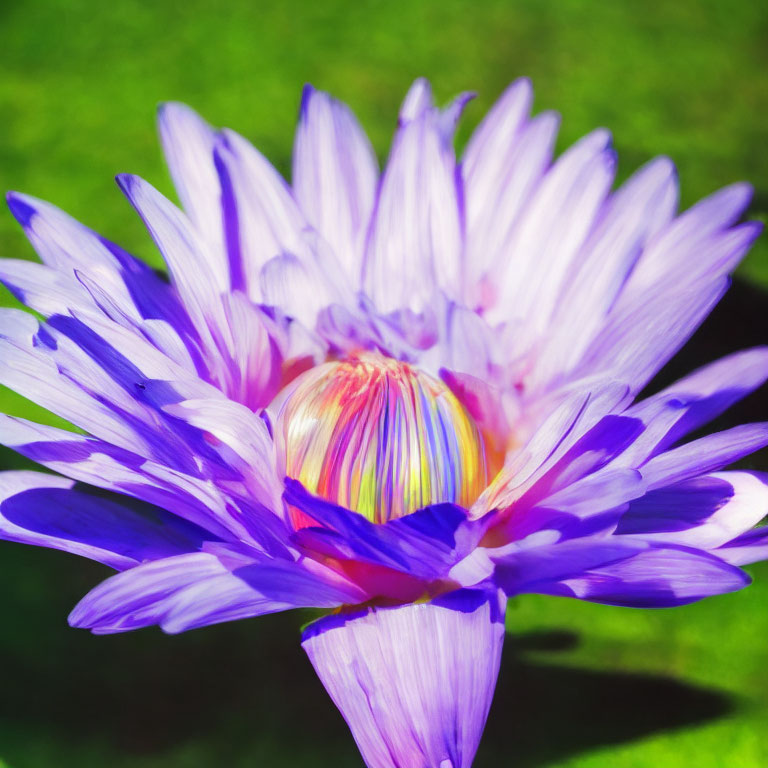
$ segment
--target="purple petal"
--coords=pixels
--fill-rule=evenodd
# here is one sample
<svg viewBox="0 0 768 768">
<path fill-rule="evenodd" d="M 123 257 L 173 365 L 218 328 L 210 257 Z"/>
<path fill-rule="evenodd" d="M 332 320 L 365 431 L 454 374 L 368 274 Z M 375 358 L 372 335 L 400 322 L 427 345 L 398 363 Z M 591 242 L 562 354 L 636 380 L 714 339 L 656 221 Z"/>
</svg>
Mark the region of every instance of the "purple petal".
<svg viewBox="0 0 768 768">
<path fill-rule="evenodd" d="M 310 86 L 305 86 L 293 154 L 293 188 L 297 200 L 308 220 L 331 245 L 355 287 L 360 284 L 363 239 L 373 206 L 378 174 L 377 162 L 369 141 L 352 113 L 347 106 Z"/>
<path fill-rule="evenodd" d="M 745 565 L 768 559 L 768 526 L 764 525 L 745 533 L 712 552 L 717 556 L 734 565 Z"/>
<path fill-rule="evenodd" d="M 399 123 L 401 126 L 419 118 L 428 111 L 434 107 L 434 103 L 430 82 L 423 77 L 415 80 L 409 89 L 401 106 L 399 114 Z"/>
<path fill-rule="evenodd" d="M 91 437 L 1 414 L 0 419 L 0 443 L 45 467 L 75 480 L 108 490 L 130 494 L 136 498 L 161 506 L 184 518 L 208 529 L 216 536 L 227 538 L 229 533 L 212 513 L 225 508 L 205 482 L 189 476 L 178 475 L 138 455 Z"/>
<path fill-rule="evenodd" d="M 693 550 L 677 549 L 649 549 L 632 558 L 589 570 L 579 576 L 565 580 L 559 584 L 537 590 L 545 593 L 572 597 L 606 604 L 642 608 L 659 608 L 683 605 L 711 596 L 738 590 L 749 584 L 750 579 L 743 571 L 711 555 Z"/>
<path fill-rule="evenodd" d="M 670 160 L 661 156 L 647 164 L 632 176 L 607 202 L 605 212 L 582 249 L 582 255 L 571 279 L 565 283 L 542 352 L 537 357 L 534 375 L 536 382 L 543 387 L 558 375 L 575 367 L 595 334 L 599 332 L 609 311 L 624 285 L 634 265 L 648 243 L 674 216 L 678 195 L 677 174 Z"/>
<path fill-rule="evenodd" d="M 440 110 L 438 121 L 438 128 L 443 140 L 446 145 L 452 145 L 458 124 L 468 103 L 476 97 L 475 92 L 462 92 L 451 100 L 447 106 Z"/>
<path fill-rule="evenodd" d="M 497 677 L 504 634 L 504 604 L 496 596 L 464 590 L 432 603 L 373 609 L 363 613 L 328 617 L 309 626 L 304 632 L 302 644 L 320 678 L 348 724 L 368 768 L 391 768 L 395 766 L 468 768 L 472 763 L 491 703 Z"/>
<path fill-rule="evenodd" d="M 592 369 L 601 367 L 635 382 L 637 392 L 693 333 L 727 286 L 727 276 L 736 266 L 759 234 L 762 226 L 752 221 L 726 230 L 742 211 L 749 197 L 745 185 L 735 185 L 703 201 L 675 221 L 646 248 L 604 323 L 604 330 L 597 335 L 585 357 L 584 364 Z"/>
<path fill-rule="evenodd" d="M 204 240 L 210 247 L 209 254 L 215 266 L 214 270 L 229 282 L 230 270 L 227 261 L 227 248 L 224 240 L 221 200 L 222 192 L 219 179 L 214 163 L 214 147 L 217 133 L 196 113 L 184 104 L 170 102 L 162 105 L 158 112 L 158 127 L 167 163 L 182 206 Z"/>
<path fill-rule="evenodd" d="M 481 127 L 482 133 L 478 144 L 473 139 L 464 161 L 464 171 L 467 243 L 467 270 L 474 295 L 469 295 L 469 306 L 491 307 L 497 300 L 500 287 L 495 278 L 495 269 L 506 264 L 509 252 L 508 245 L 517 224 L 521 221 L 525 208 L 537 189 L 551 161 L 555 139 L 559 125 L 559 116 L 554 113 L 543 113 L 526 124 L 522 120 L 528 109 L 527 87 L 522 86 L 510 94 L 510 100 L 502 102 L 503 112 L 497 115 L 493 110 Z"/>
<path fill-rule="evenodd" d="M 539 544 L 540 536 L 495 550 L 487 550 L 485 554 L 495 566 L 493 581 L 509 595 L 530 592 L 546 591 L 555 583 L 578 577 L 585 572 L 627 560 L 650 548 L 648 543 L 628 537 L 607 536 L 569 540 L 558 543 L 555 537 L 549 536 L 551 541 Z"/>
<path fill-rule="evenodd" d="M 504 163 L 498 160 L 512 150 L 523 129 L 533 101 L 533 91 L 531 83 L 527 78 L 520 78 L 509 86 L 488 113 L 474 132 L 463 155 L 462 162 L 464 176 L 468 185 L 478 197 L 478 203 L 483 199 L 492 200 L 494 191 L 502 186 L 497 179 L 504 177 Z"/>
<path fill-rule="evenodd" d="M 642 466 L 641 471 L 650 488 L 662 487 L 686 480 L 694 476 L 722 468 L 758 450 L 768 444 L 768 423 L 755 424 L 738 426 L 731 429 L 704 437 L 658 455 Z"/>
<path fill-rule="evenodd" d="M 723 256 L 723 249 L 710 246 L 738 220 L 748 205 L 752 195 L 752 188 L 747 184 L 739 183 L 722 189 L 702 200 L 675 220 L 642 256 L 626 287 L 627 292 L 631 295 L 642 287 L 659 283 L 660 278 L 670 280 L 676 275 L 687 281 L 709 273 Z M 757 236 L 752 223 L 746 228 L 746 239 L 749 243 Z M 742 239 L 738 238 L 736 242 L 730 242 L 732 248 Z M 729 244 L 727 237 L 723 244 Z"/>
<path fill-rule="evenodd" d="M 9 193 L 9 202 L 13 211 L 23 204 L 24 215 L 22 219 L 26 234 L 46 265 L 5 260 L 0 265 L 0 277 L 20 300 L 45 315 L 75 310 L 88 314 L 97 312 L 124 326 L 146 330 L 148 325 L 160 321 L 166 323 L 180 336 L 187 348 L 186 358 L 196 351 L 197 339 L 188 317 L 173 290 L 145 264 L 98 235 L 50 204 L 16 193 Z M 94 295 L 92 286 L 99 286 L 99 296 Z M 101 300 L 107 295 L 108 304 Z"/>
<path fill-rule="evenodd" d="M 234 208 L 229 211 L 230 216 L 236 216 L 239 242 L 237 248 L 242 264 L 242 279 L 248 295 L 253 301 L 260 302 L 259 273 L 268 260 L 285 252 L 298 254 L 305 250 L 303 235 L 307 222 L 285 181 L 270 163 L 246 140 L 232 131 L 224 130 L 217 142 L 216 155 L 219 173 L 226 175 L 230 198 L 228 204 Z"/>
<path fill-rule="evenodd" d="M 303 547 L 337 558 L 367 562 L 400 571 L 420 579 L 431 580 L 445 575 L 452 565 L 474 548 L 485 529 L 484 521 L 470 521 L 462 508 L 452 504 L 437 504 L 383 524 L 372 523 L 361 515 L 311 495 L 296 480 L 286 479 L 285 500 L 319 523 L 318 527 L 303 528 L 296 533 L 295 540 Z"/>
<path fill-rule="evenodd" d="M 690 432 L 697 429 L 718 416 L 733 404 L 763 384 L 768 378 L 768 347 L 759 347 L 732 354 L 701 368 L 658 393 L 634 405 L 627 411 L 627 415 L 642 419 L 646 425 L 646 433 L 634 446 L 631 453 L 632 461 L 638 464 L 653 455 L 658 454 Z"/>
<path fill-rule="evenodd" d="M 423 310 L 429 303 L 436 288 L 444 290 L 448 296 L 456 296 L 459 289 L 462 241 L 457 190 L 454 182 L 455 162 L 452 149 L 446 146 L 440 133 L 437 112 L 429 110 L 402 126 L 397 133 L 389 160 L 381 182 L 381 187 L 367 243 L 363 272 L 363 286 L 381 313 L 386 313 L 400 309 Z"/>
<path fill-rule="evenodd" d="M 211 334 L 212 327 L 226 338 L 227 327 L 221 312 L 218 296 L 229 289 L 229 275 L 212 263 L 205 244 L 192 223 L 182 212 L 149 184 L 138 177 L 124 174 L 117 177 L 120 187 L 142 218 L 166 262 L 174 284 L 201 337 L 207 346 L 212 348 L 217 346 Z"/>
<path fill-rule="evenodd" d="M 346 281 L 333 255 L 326 250 L 320 250 L 325 260 L 325 264 L 311 253 L 305 253 L 303 258 L 291 253 L 284 253 L 274 256 L 265 263 L 258 276 L 258 283 L 263 302 L 270 306 L 278 307 L 290 317 L 298 320 L 306 329 L 314 329 L 320 312 L 325 308 L 336 303 L 349 303 L 349 293 L 345 295 Z"/>
<path fill-rule="evenodd" d="M 198 550 L 210 535 L 157 507 L 116 495 L 100 495 L 91 489 L 75 487 L 72 481 L 35 472 L 0 472 L 0 538 L 63 550 L 94 559 L 120 571 L 142 562 Z"/>
<path fill-rule="evenodd" d="M 652 377 L 682 346 L 722 297 L 729 285 L 728 277 L 722 275 L 690 287 L 675 285 L 673 295 L 668 291 L 652 291 L 636 302 L 627 302 L 613 312 L 583 358 L 579 370 L 586 372 L 604 371 L 608 374 L 632 383 L 633 392 L 637 393 Z"/>
<path fill-rule="evenodd" d="M 755 526 L 768 512 L 768 477 L 754 473 L 733 471 L 703 475 L 649 492 L 642 497 L 630 502 L 628 509 L 619 521 L 615 534 L 642 538 L 648 541 L 683 545 L 708 550 L 724 545 Z"/>
<path fill-rule="evenodd" d="M 546 175 L 526 206 L 525 213 L 506 243 L 507 253 L 511 255 L 494 273 L 494 280 L 498 282 L 498 300 L 489 311 L 489 319 L 497 321 L 522 318 L 535 333 L 547 330 L 551 315 L 557 306 L 560 293 L 573 273 L 577 255 L 596 222 L 613 180 L 616 162 L 615 154 L 610 147 L 610 134 L 602 129 L 585 137 L 562 155 Z"/>
<path fill-rule="evenodd" d="M 522 449 L 510 455 L 500 473 L 472 508 L 472 517 L 490 509 L 507 507 L 528 492 L 583 438 L 608 414 L 622 411 L 628 402 L 629 388 L 615 381 L 601 379 L 582 379 L 554 394 L 554 400 L 545 400 L 539 404 L 542 410 L 534 421 L 533 432 Z M 605 463 L 631 439 L 627 431 L 622 431 L 600 448 L 597 456 L 591 458 L 588 450 L 583 451 L 585 468 L 593 461 Z M 548 481 L 537 496 L 542 498 L 555 487 Z M 621 417 L 619 422 L 631 432 L 635 431 L 635 426 Z M 579 473 L 579 462 L 568 471 Z M 571 455 L 577 458 L 581 454 L 578 450 Z M 567 462 L 560 466 L 564 469 L 572 462 Z"/>
<path fill-rule="evenodd" d="M 201 626 L 301 607 L 333 607 L 361 597 L 358 590 L 320 566 L 313 569 L 287 560 L 265 561 L 264 565 L 241 555 L 232 556 L 224 552 L 201 552 L 171 557 L 132 568 L 105 581 L 83 598 L 70 615 L 70 625 L 90 629 L 98 634 L 120 632 L 158 624 L 167 632 L 174 633 Z"/>
</svg>

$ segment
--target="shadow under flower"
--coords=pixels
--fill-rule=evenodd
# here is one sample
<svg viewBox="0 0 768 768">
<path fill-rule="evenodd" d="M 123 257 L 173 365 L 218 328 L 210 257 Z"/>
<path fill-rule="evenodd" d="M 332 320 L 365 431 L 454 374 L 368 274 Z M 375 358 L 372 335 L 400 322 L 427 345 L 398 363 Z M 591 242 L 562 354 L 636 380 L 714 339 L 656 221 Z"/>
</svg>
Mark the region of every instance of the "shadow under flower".
<svg viewBox="0 0 768 768">
<path fill-rule="evenodd" d="M 612 670 L 605 672 L 583 669 L 526 658 L 526 652 L 554 652 L 571 650 L 578 645 L 578 636 L 568 631 L 555 630 L 509 637 L 493 707 L 476 762 L 476 768 L 513 766 L 517 768 L 537 768 L 596 748 L 625 743 L 657 733 L 701 724 L 726 716 L 735 708 L 732 699 L 719 691 L 697 687 L 670 677 Z"/>
</svg>

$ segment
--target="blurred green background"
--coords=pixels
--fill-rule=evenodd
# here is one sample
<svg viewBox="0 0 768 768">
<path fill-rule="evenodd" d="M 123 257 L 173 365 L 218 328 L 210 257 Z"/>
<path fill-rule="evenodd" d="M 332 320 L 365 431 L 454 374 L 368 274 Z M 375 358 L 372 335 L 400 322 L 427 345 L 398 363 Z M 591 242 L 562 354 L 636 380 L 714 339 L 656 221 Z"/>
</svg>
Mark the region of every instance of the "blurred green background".
<svg viewBox="0 0 768 768">
<path fill-rule="evenodd" d="M 461 143 L 507 83 L 521 74 L 531 76 L 537 91 L 536 109 L 555 108 L 563 113 L 561 148 L 599 124 L 613 129 L 622 178 L 655 154 L 670 154 L 679 166 L 684 206 L 726 183 L 745 178 L 757 187 L 752 215 L 764 219 L 768 201 L 768 6 L 761 2 L 602 2 L 582 0 L 351 2 L 306 0 L 270 4 L 241 0 L 226 3 L 57 0 L 22 2 L 0 2 L 0 186 L 48 199 L 157 266 L 160 262 L 140 224 L 112 182 L 115 172 L 133 171 L 172 193 L 156 141 L 153 110 L 159 100 L 186 100 L 214 123 L 242 131 L 287 173 L 301 84 L 308 80 L 350 102 L 369 131 L 379 155 L 385 156 L 400 99 L 414 76 L 427 75 L 441 100 L 467 88 L 479 92 L 458 137 Z M 0 545 L 0 659 L 0 764 L 6 768 L 186 768 L 255 766 L 341 768 L 361 765 L 351 740 L 298 647 L 299 615 L 276 616 L 167 637 L 154 630 L 101 639 L 66 627 L 66 613 L 82 594 L 107 574 L 105 568 L 55 552 Z M 752 567 L 756 584 L 743 592 L 673 611 L 639 612 L 536 597 L 521 598 L 510 606 L 508 642 L 496 700 L 476 767 L 766 768 L 768 759 L 768 566 Z M 747 258 L 728 297 L 656 385 L 695 365 L 748 344 L 767 342 L 768 247 L 764 236 Z M 0 256 L 32 258 L 32 252 L 9 214 L 0 215 Z M 767 418 L 766 395 L 758 393 L 714 426 Z M 1 392 L 1 410 L 38 418 L 46 416 L 20 398 Z M 7 451 L 0 454 L 2 468 L 24 465 Z M 765 452 L 746 465 L 767 470 Z"/>
</svg>

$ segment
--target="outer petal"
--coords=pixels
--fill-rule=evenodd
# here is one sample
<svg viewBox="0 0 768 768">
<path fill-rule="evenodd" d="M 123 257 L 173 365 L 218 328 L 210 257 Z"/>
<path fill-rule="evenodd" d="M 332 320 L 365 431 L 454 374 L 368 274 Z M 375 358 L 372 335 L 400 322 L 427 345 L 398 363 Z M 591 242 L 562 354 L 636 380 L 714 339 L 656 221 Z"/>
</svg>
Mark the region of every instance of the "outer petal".
<svg viewBox="0 0 768 768">
<path fill-rule="evenodd" d="M 301 607 L 333 607 L 365 598 L 360 591 L 323 567 L 285 560 L 258 561 L 237 553 L 210 551 L 170 557 L 133 568 L 103 582 L 82 599 L 72 612 L 69 619 L 72 626 L 88 628 L 98 634 L 122 632 L 158 624 L 166 631 L 172 633 L 219 622 L 244 618 Z"/>
<path fill-rule="evenodd" d="M 768 526 L 764 525 L 747 532 L 714 551 L 717 556 L 734 565 L 745 565 L 768 559 Z"/>
<path fill-rule="evenodd" d="M 535 591 L 578 598 L 601 603 L 632 607 L 653 608 L 672 607 L 687 604 L 711 596 L 739 590 L 750 583 L 750 577 L 738 568 L 717 557 L 699 551 L 680 548 L 652 548 L 632 558 L 589 570 L 578 576 L 549 587 L 543 587 Z"/>
<path fill-rule="evenodd" d="M 659 453 L 682 438 L 687 434 L 709 422 L 736 402 L 763 384 L 768 377 L 768 347 L 757 347 L 731 354 L 692 373 L 658 393 L 635 404 L 627 411 L 627 415 L 642 419 L 647 428 L 644 434 L 622 458 L 637 464 Z"/>
<path fill-rule="evenodd" d="M 332 616 L 312 624 L 305 630 L 302 644 L 320 678 L 345 719 L 369 768 L 468 768 L 472 763 L 491 703 L 498 671 L 504 634 L 504 605 L 496 594 L 462 590 L 432 603 L 373 609 L 357 614 Z"/>
<path fill-rule="evenodd" d="M 188 362 L 191 354 L 197 365 L 199 355 L 197 335 L 174 290 L 145 264 L 95 233 L 52 205 L 25 195 L 9 192 L 8 205 L 45 264 L 4 259 L 0 263 L 0 278 L 19 300 L 44 315 L 74 313 L 105 315 L 115 322 L 146 334 L 157 347 L 181 362 Z M 165 327 L 164 337 L 153 337 L 152 329 L 160 325 Z M 172 343 L 163 343 L 170 335 Z"/>
<path fill-rule="evenodd" d="M 677 205 L 677 178 L 674 166 L 668 158 L 660 157 L 647 164 L 632 176 L 607 202 L 604 213 L 582 249 L 572 277 L 563 287 L 543 348 L 537 359 L 533 377 L 538 384 L 545 385 L 577 364 L 595 334 L 599 332 L 612 305 L 626 283 L 627 278 L 649 240 L 672 219 Z"/>
<path fill-rule="evenodd" d="M 237 250 L 242 268 L 241 280 L 250 298 L 260 302 L 259 272 L 268 260 L 285 252 L 298 253 L 303 249 L 302 232 L 307 226 L 306 219 L 293 198 L 291 190 L 275 168 L 246 140 L 232 131 L 223 130 L 217 142 L 215 159 L 220 176 L 225 182 L 227 194 L 224 201 L 228 220 L 238 223 L 230 238 L 230 251 Z"/>
<path fill-rule="evenodd" d="M 768 423 L 759 423 L 738 426 L 726 431 L 709 435 L 658 455 L 641 468 L 642 474 L 651 489 L 669 485 L 686 480 L 697 475 L 722 468 L 758 450 L 768 444 Z"/>
<path fill-rule="evenodd" d="M 231 332 L 226 323 L 221 306 L 220 295 L 229 289 L 228 275 L 216 269 L 210 258 L 211 247 L 203 240 L 190 220 L 175 206 L 150 185 L 138 177 L 124 174 L 117 177 L 118 184 L 142 218 L 167 264 L 173 283 L 203 340 L 207 347 L 215 349 L 220 338 L 229 346 Z"/>
<path fill-rule="evenodd" d="M 73 481 L 52 475 L 25 471 L 0 473 L 0 538 L 30 544 L 58 549 L 94 559 L 119 570 L 135 566 L 142 562 L 194 551 L 201 547 L 204 540 L 213 538 L 204 531 L 177 518 L 161 509 L 129 498 L 113 495 L 103 496 L 86 487 L 74 487 Z"/>
<path fill-rule="evenodd" d="M 349 108 L 327 95 L 307 85 L 304 90 L 293 156 L 293 188 L 298 202 L 309 221 L 331 245 L 354 285 L 359 285 L 362 262 L 362 242 L 373 205 L 378 173 L 377 162 L 369 141 Z"/>
<path fill-rule="evenodd" d="M 644 253 L 583 358 L 582 364 L 591 370 L 603 369 L 616 372 L 634 383 L 637 393 L 693 333 L 717 302 L 729 284 L 728 277 L 760 233 L 761 225 L 752 221 L 732 228 L 712 231 L 715 223 L 727 225 L 740 213 L 748 198 L 743 187 L 726 189 L 706 199 L 675 221 Z"/>
<path fill-rule="evenodd" d="M 708 551 L 724 545 L 752 528 L 768 514 L 768 476 L 756 473 L 732 471 L 701 475 L 692 479 L 652 491 L 630 503 L 627 511 L 620 520 L 616 530 L 619 535 L 626 534 L 655 542 L 685 545 Z"/>
<path fill-rule="evenodd" d="M 508 547 L 497 552 L 489 551 L 488 555 L 496 567 L 493 576 L 494 581 L 509 594 L 530 592 L 566 596 L 609 604 L 637 607 L 668 607 L 685 604 L 710 596 L 740 589 L 749 583 L 749 577 L 738 568 L 707 552 L 686 547 L 645 541 L 642 537 L 626 535 L 577 540 L 527 548 Z"/>
</svg>

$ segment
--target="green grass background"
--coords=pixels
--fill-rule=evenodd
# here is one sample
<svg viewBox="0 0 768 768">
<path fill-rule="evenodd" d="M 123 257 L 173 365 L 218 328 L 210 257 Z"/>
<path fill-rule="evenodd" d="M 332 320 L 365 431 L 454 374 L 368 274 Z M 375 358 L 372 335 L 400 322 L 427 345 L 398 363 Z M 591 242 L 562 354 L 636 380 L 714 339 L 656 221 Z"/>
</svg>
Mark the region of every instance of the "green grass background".
<svg viewBox="0 0 768 768">
<path fill-rule="evenodd" d="M 440 100 L 467 89 L 479 92 L 458 137 L 461 143 L 508 82 L 523 73 L 535 80 L 537 109 L 556 108 L 564 115 L 560 149 L 599 124 L 613 129 L 623 177 L 655 154 L 670 154 L 679 166 L 684 206 L 724 184 L 747 178 L 757 189 L 752 215 L 764 219 L 768 202 L 768 55 L 768 12 L 761 2 L 528 0 L 514 2 L 458 0 L 264 3 L 236 0 L 227 3 L 54 0 L 0 2 L 0 185 L 50 200 L 157 266 L 160 259 L 111 179 L 118 171 L 136 172 L 171 193 L 153 129 L 155 104 L 168 98 L 189 102 L 215 124 L 231 126 L 248 136 L 287 173 L 300 88 L 307 80 L 351 102 L 384 158 L 401 98 L 414 76 L 428 75 Z M 3 544 L 0 548 L 0 654 L 0 764 L 12 768 L 150 768 L 359 766 L 352 743 L 297 646 L 299 617 L 287 615 L 207 629 L 169 638 L 151 630 L 116 638 L 96 638 L 65 627 L 67 609 L 105 574 L 104 568 L 56 553 Z M 510 636 L 497 697 L 476 767 L 765 768 L 768 762 L 768 567 L 754 566 L 755 585 L 742 592 L 673 611 L 638 612 L 535 597 L 519 598 L 509 609 Z M 763 237 L 739 271 L 741 282 L 678 365 L 684 367 L 765 337 L 768 248 Z M 32 258 L 32 252 L 9 214 L 0 216 L 0 256 Z M 37 418 L 48 418 L 21 398 L 0 391 L 1 410 Z M 740 408 L 733 419 L 766 418 L 764 393 Z M 21 465 L 9 453 L 2 453 L 2 467 Z M 751 465 L 768 469 L 764 454 Z"/>
</svg>

